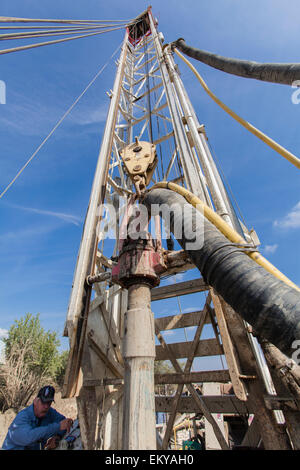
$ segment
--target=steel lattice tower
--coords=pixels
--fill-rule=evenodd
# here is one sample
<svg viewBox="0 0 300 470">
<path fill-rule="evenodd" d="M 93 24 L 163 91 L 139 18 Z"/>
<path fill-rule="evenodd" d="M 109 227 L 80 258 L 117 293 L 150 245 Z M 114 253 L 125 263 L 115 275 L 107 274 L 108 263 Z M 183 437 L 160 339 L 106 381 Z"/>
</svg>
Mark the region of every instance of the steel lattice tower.
<svg viewBox="0 0 300 470">
<path fill-rule="evenodd" d="M 155 410 L 170 413 L 163 440 L 157 445 L 167 448 L 177 413 L 185 412 L 203 415 L 215 435 L 221 449 L 229 449 L 226 433 L 216 418 L 217 413 L 237 414 L 244 417 L 255 415 L 252 424 L 248 423 L 244 443 L 249 444 L 251 437 L 255 447 L 262 441 L 265 449 L 289 448 L 287 437 L 282 432 L 283 414 L 273 411 L 279 409 L 276 399 L 287 392 L 283 385 L 273 384 L 259 347 L 247 323 L 236 314 L 199 275 L 193 280 L 167 286 L 155 287 L 142 295 L 151 295 L 151 302 L 174 297 L 198 294 L 199 307 L 197 311 L 155 318 L 145 317 L 149 325 L 130 333 L 131 343 L 125 340 L 127 334 L 126 313 L 130 308 L 143 310 L 142 303 L 130 296 L 132 291 L 108 280 L 120 253 L 120 234 L 126 211 L 133 202 L 137 189 L 124 164 L 124 149 L 146 141 L 156 148 L 157 163 L 150 179 L 150 185 L 160 181 L 174 181 L 189 190 L 215 211 L 249 243 L 256 243 L 255 233 L 249 232 L 236 215 L 209 148 L 204 125 L 200 123 L 182 81 L 170 47 L 166 45 L 149 8 L 138 17 L 126 31 L 119 59 L 113 88 L 110 93 L 110 103 L 75 271 L 64 335 L 69 337 L 70 351 L 64 386 L 64 397 L 77 396 L 82 441 L 85 448 L 120 449 L 155 449 Z M 138 342 L 138 335 L 144 335 L 143 329 L 150 333 L 145 340 L 150 373 L 147 384 L 139 376 L 142 368 L 128 370 L 130 344 Z M 177 251 L 165 248 L 168 264 L 161 278 L 195 268 L 188 258 Z M 196 357 L 218 356 L 226 358 L 227 368 L 222 370 L 191 370 Z M 195 383 L 231 383 L 233 391 L 229 396 L 198 394 Z M 169 345 L 161 332 L 195 326 L 194 340 Z M 287 410 L 284 417 L 294 447 L 299 446 L 299 417 Z M 177 388 L 174 397 L 155 396 L 153 383 L 158 384 L 176 384 Z M 158 361 L 169 360 L 175 369 L 173 374 L 153 374 L 154 355 Z M 120 219 L 113 225 L 104 209 L 107 204 L 119 208 Z M 201 334 L 206 323 L 211 325 L 216 337 L 202 340 Z M 141 402 L 139 409 L 127 412 L 133 399 Z M 190 396 L 182 397 L 184 384 Z M 182 367 L 178 361 L 184 357 L 187 363 Z M 137 423 L 135 431 L 130 424 L 132 420 Z M 155 347 L 154 332 L 160 344 Z M 110 230 L 114 238 L 106 237 Z"/>
</svg>

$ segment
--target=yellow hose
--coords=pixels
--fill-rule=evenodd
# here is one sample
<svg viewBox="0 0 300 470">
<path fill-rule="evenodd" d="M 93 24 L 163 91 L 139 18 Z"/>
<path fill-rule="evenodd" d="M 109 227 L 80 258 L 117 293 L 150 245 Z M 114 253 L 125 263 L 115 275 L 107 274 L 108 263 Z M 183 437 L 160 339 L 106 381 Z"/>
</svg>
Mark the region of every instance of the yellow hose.
<svg viewBox="0 0 300 470">
<path fill-rule="evenodd" d="M 204 89 L 213 100 L 226 112 L 249 131 L 289 161 L 298 168 L 300 169 L 300 159 L 280 145 L 261 131 L 245 120 L 239 116 L 226 105 L 218 98 L 214 94 L 209 88 L 199 73 L 191 63 L 175 48 L 176 54 L 186 63 L 196 76 L 200 83 Z"/>
<path fill-rule="evenodd" d="M 225 237 L 233 243 L 244 245 L 246 241 L 233 229 L 215 212 L 211 209 L 196 196 L 186 189 L 174 183 L 168 182 L 159 182 L 149 189 L 164 188 L 172 190 L 182 195 L 189 203 L 203 214 L 212 224 L 216 226 Z M 258 252 L 247 252 L 245 249 L 245 253 L 253 260 L 277 278 L 284 282 L 298 291 L 300 291 L 300 288 L 289 279 Z"/>
</svg>

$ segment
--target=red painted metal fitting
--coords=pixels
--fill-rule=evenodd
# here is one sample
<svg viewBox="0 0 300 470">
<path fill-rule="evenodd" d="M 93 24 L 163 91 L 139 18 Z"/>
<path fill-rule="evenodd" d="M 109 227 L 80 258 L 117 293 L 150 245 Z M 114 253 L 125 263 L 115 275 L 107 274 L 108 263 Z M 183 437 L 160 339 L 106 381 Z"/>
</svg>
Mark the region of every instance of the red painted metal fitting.
<svg viewBox="0 0 300 470">
<path fill-rule="evenodd" d="M 151 287 L 158 286 L 160 281 L 159 274 L 167 269 L 166 265 L 164 261 L 162 251 L 158 243 L 158 250 L 151 236 L 148 232 L 142 232 L 139 239 L 132 239 L 129 237 L 125 240 L 116 265 L 112 269 L 112 281 L 126 288 L 127 288 L 131 285 L 139 283 L 145 283 Z"/>
</svg>

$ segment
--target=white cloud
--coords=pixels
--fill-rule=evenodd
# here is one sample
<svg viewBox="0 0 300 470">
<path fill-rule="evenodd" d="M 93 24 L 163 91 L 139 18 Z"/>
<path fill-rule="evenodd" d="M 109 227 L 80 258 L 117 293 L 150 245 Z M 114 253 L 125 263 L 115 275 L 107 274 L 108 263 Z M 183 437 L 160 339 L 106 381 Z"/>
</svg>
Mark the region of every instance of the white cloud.
<svg viewBox="0 0 300 470">
<path fill-rule="evenodd" d="M 186 273 L 179 273 L 175 275 L 176 282 L 181 282 L 183 280 Z"/>
<path fill-rule="evenodd" d="M 266 245 L 263 250 L 266 254 L 274 254 L 278 247 L 277 243 L 272 245 Z"/>
<path fill-rule="evenodd" d="M 37 103 L 37 100 L 17 92 L 12 92 L 11 101 L 5 109 L 6 111 L 5 115 L 0 115 L 0 120 L 1 124 L 12 131 L 15 131 L 19 134 L 30 136 L 40 136 L 51 129 L 51 124 L 54 125 L 58 120 L 60 116 L 54 101 L 52 99 L 52 103 L 43 104 L 41 100 Z"/>
<path fill-rule="evenodd" d="M 171 336 L 175 335 L 175 331 L 173 330 L 165 330 L 167 331 L 163 331 L 163 336 Z"/>
<path fill-rule="evenodd" d="M 90 109 L 81 110 L 79 114 L 79 112 L 74 113 L 74 114 L 71 118 L 72 122 L 75 124 L 83 125 L 87 125 L 97 123 L 105 122 L 107 117 L 108 107 L 107 103 L 106 105 L 102 105 L 99 109 L 95 109 L 93 110 L 89 108 Z"/>
<path fill-rule="evenodd" d="M 0 115 L 0 122 L 3 127 L 11 131 L 22 135 L 31 136 L 40 136 L 41 140 L 49 132 L 64 115 L 69 108 L 71 103 L 75 100 L 76 96 L 70 96 L 67 98 L 57 93 L 57 89 L 48 86 L 47 93 L 47 99 L 42 96 L 28 96 L 19 92 L 10 92 L 10 102 L 5 108 L 5 115 Z M 86 126 L 91 124 L 105 122 L 109 105 L 109 98 L 101 107 L 91 97 L 89 103 L 82 104 L 78 103 L 65 118 L 61 127 L 66 123 L 70 123 L 73 125 Z M 67 132 L 65 125 L 63 131 L 59 129 L 59 136 L 62 137 L 62 132 Z M 54 136 L 58 135 L 56 130 Z"/>
<path fill-rule="evenodd" d="M 60 219 L 68 223 L 70 223 L 79 226 L 81 221 L 81 218 L 77 216 L 71 214 L 67 214 L 59 212 L 55 212 L 51 211 L 37 209 L 31 208 L 24 208 L 22 209 L 26 210 L 37 213 L 37 214 L 46 215 L 52 216 Z"/>
<path fill-rule="evenodd" d="M 197 327 L 195 326 L 190 326 L 185 328 L 187 332 L 188 331 L 195 331 Z"/>
<path fill-rule="evenodd" d="M 56 227 L 50 226 L 39 226 L 35 227 L 30 227 L 19 230 L 15 231 L 17 230 L 10 231 L 0 235 L 1 247 L 2 250 L 5 243 L 9 245 L 12 241 L 17 240 L 21 240 L 21 242 L 25 240 L 26 239 L 31 239 L 34 237 L 38 237 L 45 234 L 49 233 L 56 229 Z"/>
<path fill-rule="evenodd" d="M 7 337 L 8 331 L 8 330 L 1 328 L 0 329 L 0 362 L 4 360 L 4 344 L 2 340 L 2 339 Z"/>
<path fill-rule="evenodd" d="M 58 212 L 39 209 L 27 207 L 11 204 L 8 205 L 17 209 L 23 210 L 35 213 L 42 215 L 49 215 L 49 216 L 58 218 L 68 223 L 70 223 L 79 226 L 81 222 L 81 218 L 75 215 Z"/>
<path fill-rule="evenodd" d="M 300 200 L 291 210 L 290 212 L 280 220 L 276 220 L 274 223 L 274 227 L 283 228 L 285 229 L 290 228 L 300 228 Z"/>
<path fill-rule="evenodd" d="M 173 284 L 176 285 L 176 283 L 182 282 L 186 273 L 178 273 L 176 274 L 171 276 L 165 279 L 162 278 L 165 283 L 165 285 L 169 285 Z"/>
<path fill-rule="evenodd" d="M 0 329 L 0 339 L 1 341 L 3 337 L 4 338 L 7 336 L 8 332 L 8 330 L 1 328 Z"/>
<path fill-rule="evenodd" d="M 200 310 L 200 308 L 198 307 L 188 307 L 190 308 L 186 308 L 182 310 L 183 313 L 187 313 L 194 312 Z"/>
</svg>

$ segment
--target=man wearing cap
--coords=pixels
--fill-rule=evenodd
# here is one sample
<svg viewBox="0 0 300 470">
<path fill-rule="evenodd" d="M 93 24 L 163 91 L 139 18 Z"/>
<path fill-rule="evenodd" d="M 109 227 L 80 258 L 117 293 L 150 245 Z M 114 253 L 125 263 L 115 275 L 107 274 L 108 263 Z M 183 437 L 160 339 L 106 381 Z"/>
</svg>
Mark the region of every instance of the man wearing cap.
<svg viewBox="0 0 300 470">
<path fill-rule="evenodd" d="M 3 444 L 2 450 L 40 450 L 46 448 L 55 448 L 57 440 L 61 438 L 66 432 L 69 432 L 73 423 L 72 419 L 67 418 L 50 407 L 54 399 L 55 389 L 49 385 L 40 389 L 37 396 L 31 405 L 19 412 L 10 426 Z"/>
</svg>

